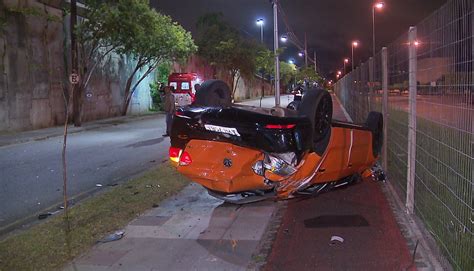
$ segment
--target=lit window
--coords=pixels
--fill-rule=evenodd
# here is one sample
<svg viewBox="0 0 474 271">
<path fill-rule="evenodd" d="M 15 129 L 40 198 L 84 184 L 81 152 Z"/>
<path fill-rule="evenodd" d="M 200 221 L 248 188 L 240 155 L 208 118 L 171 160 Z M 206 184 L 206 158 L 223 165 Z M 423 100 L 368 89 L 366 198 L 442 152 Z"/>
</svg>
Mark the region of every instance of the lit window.
<svg viewBox="0 0 474 271">
<path fill-rule="evenodd" d="M 177 82 L 171 82 L 170 81 L 169 86 L 174 88 L 175 91 L 177 88 Z"/>
<path fill-rule="evenodd" d="M 181 89 L 184 90 L 188 90 L 190 89 L 190 85 L 189 82 L 182 82 L 181 85 Z"/>
</svg>

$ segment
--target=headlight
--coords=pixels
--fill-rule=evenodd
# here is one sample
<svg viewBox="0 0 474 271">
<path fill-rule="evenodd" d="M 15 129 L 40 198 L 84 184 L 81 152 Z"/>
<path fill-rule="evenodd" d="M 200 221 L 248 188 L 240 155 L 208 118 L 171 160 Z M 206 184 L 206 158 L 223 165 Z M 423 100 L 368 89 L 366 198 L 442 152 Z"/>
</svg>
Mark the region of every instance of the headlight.
<svg viewBox="0 0 474 271">
<path fill-rule="evenodd" d="M 264 167 L 265 169 L 270 171 L 275 174 L 285 177 L 293 174 L 296 172 L 296 168 L 293 166 L 289 164 L 282 159 L 278 157 L 276 157 L 272 155 L 266 155 L 264 161 Z"/>
</svg>

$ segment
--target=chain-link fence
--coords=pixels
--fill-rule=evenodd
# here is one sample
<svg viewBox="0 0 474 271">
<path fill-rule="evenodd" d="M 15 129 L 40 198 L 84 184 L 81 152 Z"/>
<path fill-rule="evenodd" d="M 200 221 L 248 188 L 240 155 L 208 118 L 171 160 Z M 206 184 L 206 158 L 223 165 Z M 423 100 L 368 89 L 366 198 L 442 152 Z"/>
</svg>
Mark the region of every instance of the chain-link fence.
<svg viewBox="0 0 474 271">
<path fill-rule="evenodd" d="M 407 211 L 416 213 L 423 221 L 456 270 L 473 270 L 474 260 L 473 228 L 474 222 L 474 162 L 474 16 L 473 12 L 474 4 L 472 0 L 454 0 L 449 2 L 398 39 L 377 55 L 338 81 L 335 86 L 335 92 L 355 122 L 364 122 L 369 110 L 385 111 L 386 139 L 386 150 L 383 161 L 390 180 L 406 200 Z M 386 79 L 383 72 L 385 66 L 387 70 Z"/>
</svg>

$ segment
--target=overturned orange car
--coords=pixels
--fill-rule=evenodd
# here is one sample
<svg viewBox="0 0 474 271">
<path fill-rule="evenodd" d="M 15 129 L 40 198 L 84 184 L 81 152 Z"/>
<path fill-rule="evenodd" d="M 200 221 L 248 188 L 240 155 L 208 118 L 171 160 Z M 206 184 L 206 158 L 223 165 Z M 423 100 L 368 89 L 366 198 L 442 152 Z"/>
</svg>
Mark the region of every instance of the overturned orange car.
<svg viewBox="0 0 474 271">
<path fill-rule="evenodd" d="M 315 195 L 328 190 L 358 181 L 361 176 L 375 175 L 384 177 L 380 171 L 374 172 L 373 168 L 380 153 L 383 141 L 383 116 L 377 112 L 370 112 L 365 124 L 355 124 L 332 120 L 332 98 L 326 90 L 316 88 L 308 90 L 300 101 L 289 108 L 264 108 L 232 104 L 228 86 L 220 80 L 211 80 L 205 82 L 197 93 L 195 103 L 187 107 L 180 108 L 176 111 L 171 130 L 171 146 L 169 152 L 170 157 L 179 172 L 205 187 L 211 195 L 229 202 L 241 204 L 269 198 L 287 199 L 300 195 Z"/>
</svg>

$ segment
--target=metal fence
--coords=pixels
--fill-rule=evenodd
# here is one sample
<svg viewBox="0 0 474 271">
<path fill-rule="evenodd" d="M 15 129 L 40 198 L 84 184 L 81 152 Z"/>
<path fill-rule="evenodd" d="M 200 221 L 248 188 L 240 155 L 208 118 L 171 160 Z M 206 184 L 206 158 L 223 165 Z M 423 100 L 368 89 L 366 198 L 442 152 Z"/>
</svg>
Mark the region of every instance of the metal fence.
<svg viewBox="0 0 474 271">
<path fill-rule="evenodd" d="M 473 270 L 474 260 L 473 228 L 474 222 L 474 161 L 474 16 L 473 12 L 474 4 L 472 0 L 454 0 L 449 2 L 380 52 L 376 56 L 345 76 L 335 84 L 335 92 L 355 122 L 364 122 L 369 111 L 383 111 L 386 128 L 386 145 L 383 157 L 383 162 L 390 180 L 406 200 L 407 212 L 416 214 L 421 218 L 455 269 L 462 270 Z"/>
</svg>

